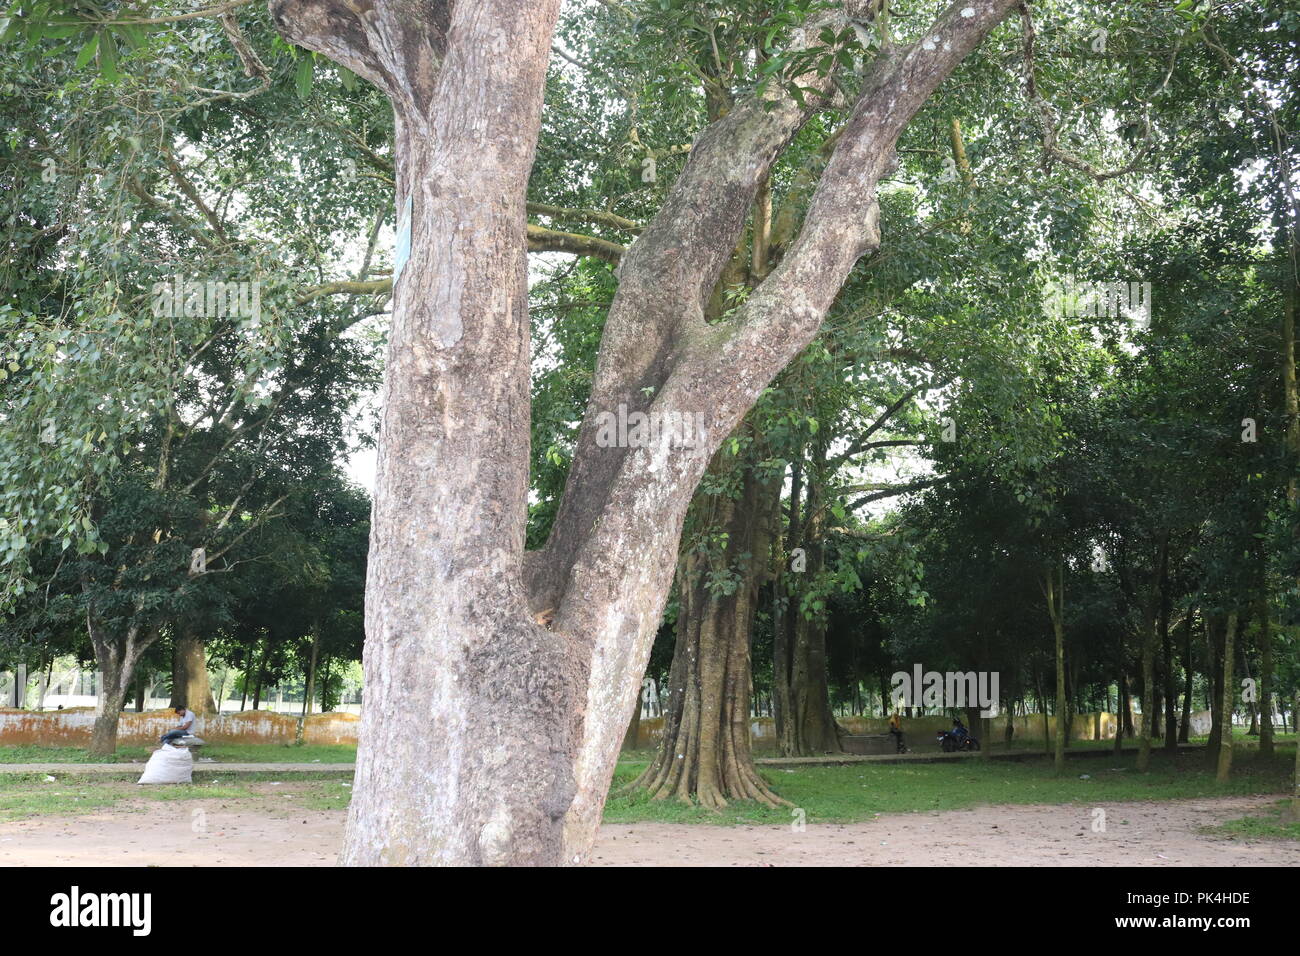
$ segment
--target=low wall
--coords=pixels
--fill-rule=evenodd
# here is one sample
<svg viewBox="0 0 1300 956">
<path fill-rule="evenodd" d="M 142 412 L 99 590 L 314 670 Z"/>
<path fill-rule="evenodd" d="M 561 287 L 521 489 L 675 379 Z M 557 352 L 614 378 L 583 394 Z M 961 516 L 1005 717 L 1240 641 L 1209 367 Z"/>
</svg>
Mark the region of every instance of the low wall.
<svg viewBox="0 0 1300 956">
<path fill-rule="evenodd" d="M 44 713 L 0 708 L 0 745 L 71 746 L 88 747 L 95 718 L 93 708 L 74 708 Z M 299 718 L 261 710 L 196 718 L 194 732 L 205 740 L 214 743 L 294 743 L 297 739 Z M 317 745 L 341 744 L 356 745 L 360 716 L 346 713 L 326 713 L 308 716 L 303 723 L 303 743 Z M 169 709 L 141 713 L 127 712 L 120 715 L 117 742 L 128 744 L 156 743 L 162 734 L 176 726 L 176 715 Z"/>
<path fill-rule="evenodd" d="M 1077 713 L 1071 723 L 1071 740 L 1101 740 L 1114 739 L 1118 721 L 1115 714 L 1103 713 Z M 909 746 L 915 748 L 917 743 L 933 743 L 938 731 L 952 729 L 952 718 L 944 716 L 922 716 L 901 719 L 902 730 Z M 1045 724 L 1049 739 L 1054 738 L 1057 718 L 1036 714 L 1014 716 L 1012 741 L 1043 741 Z M 888 718 L 849 716 L 837 718 L 839 724 L 854 735 L 875 735 L 888 733 Z M 750 720 L 752 746 L 757 751 L 776 749 L 774 720 L 768 717 L 757 717 Z M 663 718 L 643 718 L 639 723 L 636 748 L 656 747 L 663 735 Z M 1212 724 L 1210 712 L 1204 711 L 1191 714 L 1191 733 L 1198 736 L 1208 734 Z M 991 719 L 990 735 L 993 742 L 1000 743 L 1005 740 L 1007 716 L 1001 715 Z M 1135 731 L 1140 733 L 1142 724 L 1140 714 L 1133 714 Z M 979 728 L 974 726 L 971 731 L 978 736 Z"/>
</svg>

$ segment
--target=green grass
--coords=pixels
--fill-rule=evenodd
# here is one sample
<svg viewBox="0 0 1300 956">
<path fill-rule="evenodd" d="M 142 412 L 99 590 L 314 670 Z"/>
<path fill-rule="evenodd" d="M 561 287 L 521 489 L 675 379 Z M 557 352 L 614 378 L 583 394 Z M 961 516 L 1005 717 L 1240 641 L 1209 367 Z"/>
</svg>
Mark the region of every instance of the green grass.
<svg viewBox="0 0 1300 956">
<path fill-rule="evenodd" d="M 309 810 L 343 810 L 348 807 L 352 791 L 350 782 L 337 780 L 325 781 L 314 780 L 298 789 L 300 803 Z"/>
<path fill-rule="evenodd" d="M 864 764 L 791 768 L 763 767 L 761 772 L 778 794 L 806 812 L 808 822 L 850 822 L 868 820 L 881 813 L 953 810 L 992 804 L 1080 804 L 1289 792 L 1294 764 L 1294 737 L 1281 738 L 1277 757 L 1265 762 L 1249 746 L 1238 749 L 1231 781 L 1220 786 L 1200 753 L 1169 756 L 1154 750 L 1150 774 L 1137 774 L 1132 753 L 1069 762 L 1065 776 L 1055 777 L 1049 759 L 1033 759 L 1020 762 L 967 760 L 956 763 L 916 764 Z M 51 784 L 41 775 L 0 775 L 0 822 L 53 814 L 81 814 L 132 800 L 170 801 L 205 798 L 261 802 L 276 794 L 292 794 L 296 806 L 315 811 L 345 810 L 351 795 L 351 772 L 343 769 L 309 777 L 273 771 L 234 775 L 220 771 L 220 763 L 342 763 L 354 760 L 355 748 L 342 746 L 222 745 L 203 749 L 221 762 L 195 764 L 195 784 L 137 788 L 133 771 L 93 777 L 77 776 L 74 768 Z M 791 808 L 769 809 L 750 802 L 736 802 L 719 813 L 670 800 L 652 801 L 643 794 L 620 795 L 618 791 L 644 769 L 654 751 L 642 750 L 622 755 L 604 817 L 608 823 L 667 822 L 721 825 L 790 823 Z M 0 763 L 84 763 L 93 760 L 80 748 L 0 747 Z M 1239 820 L 1225 825 L 1224 832 L 1295 839 L 1300 825 L 1285 822 L 1279 817 Z M 117 756 L 123 760 L 143 760 L 153 748 L 123 747 Z M 1089 749 L 1112 746 L 1110 741 L 1082 742 Z"/>
<path fill-rule="evenodd" d="M 0 746 L 0 764 L 51 763 L 115 763 L 144 762 L 154 748 L 141 746 L 119 746 L 116 753 L 107 757 L 90 755 L 84 748 L 57 746 Z"/>
<path fill-rule="evenodd" d="M 247 744 L 210 744 L 195 751 L 197 770 L 200 758 L 210 758 L 219 763 L 350 763 L 356 760 L 356 746 L 338 745 Z M 157 746 L 121 745 L 115 754 L 108 757 L 91 755 L 83 748 L 43 746 L 0 746 L 0 764 L 36 763 L 126 763 L 146 761 Z"/>
<path fill-rule="evenodd" d="M 1104 802 L 1163 800 L 1215 796 L 1287 792 L 1295 758 L 1287 750 L 1268 762 L 1244 754 L 1235 761 L 1232 780 L 1218 785 L 1200 753 L 1174 757 L 1154 752 L 1150 773 L 1136 773 L 1134 755 L 1069 763 L 1066 775 L 1055 777 L 1050 761 L 986 762 L 975 759 L 954 763 L 916 764 L 874 764 L 789 768 L 762 768 L 762 774 L 777 794 L 805 811 L 808 822 L 856 822 L 884 813 L 954 810 L 989 804 L 1095 804 Z M 672 800 L 651 800 L 643 793 L 620 795 L 619 790 L 647 765 L 642 760 L 620 761 L 604 822 L 629 823 L 645 821 L 725 825 L 790 823 L 791 808 L 770 809 L 749 801 L 737 801 L 718 813 Z"/>
<path fill-rule="evenodd" d="M 83 814 L 110 807 L 127 800 L 178 801 L 194 799 L 245 799 L 255 795 L 243 782 L 237 784 L 209 782 L 158 787 L 136 787 L 131 781 L 78 777 L 48 781 L 41 775 L 0 775 L 0 823 L 52 815 Z"/>
<path fill-rule="evenodd" d="M 1249 816 L 1230 821 L 1218 826 L 1202 828 L 1204 833 L 1256 839 L 1279 839 L 1300 841 L 1300 820 L 1295 819 L 1290 810 L 1291 800 L 1278 801 L 1274 809 L 1267 810 L 1261 815 Z"/>
</svg>

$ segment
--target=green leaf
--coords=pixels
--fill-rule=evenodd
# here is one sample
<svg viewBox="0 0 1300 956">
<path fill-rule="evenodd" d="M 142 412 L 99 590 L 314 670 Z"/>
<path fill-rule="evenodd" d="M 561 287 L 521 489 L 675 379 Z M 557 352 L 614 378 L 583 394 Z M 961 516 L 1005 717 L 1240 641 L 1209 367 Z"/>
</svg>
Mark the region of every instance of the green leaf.
<svg viewBox="0 0 1300 956">
<path fill-rule="evenodd" d="M 116 45 L 110 34 L 102 30 L 99 35 L 99 65 L 101 73 L 110 83 L 116 83 L 120 77 L 117 64 L 117 54 Z"/>
<path fill-rule="evenodd" d="M 297 93 L 300 99 L 306 100 L 311 90 L 313 78 L 313 58 L 309 54 L 300 61 L 296 73 L 295 82 Z"/>
<path fill-rule="evenodd" d="M 137 50 L 144 46 L 146 42 L 145 36 L 142 30 L 135 26 L 126 24 L 119 24 L 116 28 L 116 32 L 125 40 L 130 49 Z"/>
<path fill-rule="evenodd" d="M 74 67 L 78 70 L 84 68 L 96 52 L 100 36 L 96 33 L 83 45 L 75 61 Z"/>
</svg>

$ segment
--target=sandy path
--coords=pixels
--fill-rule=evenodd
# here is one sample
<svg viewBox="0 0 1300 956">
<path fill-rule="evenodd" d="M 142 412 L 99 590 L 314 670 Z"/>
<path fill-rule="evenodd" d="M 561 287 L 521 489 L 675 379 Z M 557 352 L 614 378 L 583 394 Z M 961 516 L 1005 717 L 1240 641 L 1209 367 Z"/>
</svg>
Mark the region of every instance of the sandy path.
<svg viewBox="0 0 1300 956">
<path fill-rule="evenodd" d="M 870 823 L 809 825 L 799 834 L 787 827 L 723 827 L 662 824 L 609 825 L 603 828 L 595 853 L 594 865 L 987 865 L 1090 866 L 1103 865 L 1182 866 L 1217 865 L 1300 866 L 1300 843 L 1201 836 L 1196 830 L 1274 805 L 1277 797 L 1236 797 L 1150 803 L 1106 803 L 1106 832 L 1092 832 L 1092 808 L 1068 806 L 1003 806 L 937 813 L 884 815 Z M 341 840 L 344 811 L 309 811 L 286 806 L 239 810 L 214 799 L 173 803 L 146 803 L 80 816 L 50 817 L 0 824 L 0 865 L 331 866 Z"/>
</svg>

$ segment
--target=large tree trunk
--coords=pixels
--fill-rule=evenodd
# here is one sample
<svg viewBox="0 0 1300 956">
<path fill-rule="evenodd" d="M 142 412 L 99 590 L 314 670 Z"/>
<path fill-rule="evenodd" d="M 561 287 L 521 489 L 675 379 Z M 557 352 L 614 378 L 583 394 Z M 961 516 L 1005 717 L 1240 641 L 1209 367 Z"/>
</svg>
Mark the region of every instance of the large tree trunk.
<svg viewBox="0 0 1300 956">
<path fill-rule="evenodd" d="M 114 633 L 94 619 L 92 607 L 87 616 L 88 631 L 95 653 L 96 664 L 102 679 L 97 705 L 97 714 L 92 730 L 90 753 L 97 755 L 109 755 L 115 753 L 119 718 L 129 697 L 137 661 L 157 637 L 157 631 L 143 632 L 140 624 L 131 624 L 121 633 Z"/>
<path fill-rule="evenodd" d="M 752 799 L 773 807 L 781 802 L 757 773 L 751 755 L 750 700 L 752 691 L 750 640 L 760 586 L 766 576 L 771 532 L 770 485 L 747 468 L 738 500 L 706 496 L 696 509 L 709 535 L 724 533 L 727 541 L 720 555 L 710 557 L 692 544 L 683 559 L 679 584 L 680 606 L 663 737 L 656 758 L 632 786 L 647 788 L 655 799 L 670 797 L 720 810 L 730 799 Z M 730 594 L 715 594 L 709 586 L 717 581 L 709 572 L 737 575 L 739 583 Z"/>
<path fill-rule="evenodd" d="M 182 627 L 177 635 L 173 649 L 173 673 L 171 707 L 186 706 L 198 716 L 209 716 L 216 712 L 207 669 L 204 640 L 187 627 Z"/>
<path fill-rule="evenodd" d="M 950 6 L 917 42 L 872 60 L 796 237 L 770 272 L 726 323 L 705 323 L 703 313 L 772 163 L 834 89 L 835 75 L 792 77 L 804 90 L 798 101 L 780 83 L 737 104 L 699 135 L 661 210 L 621 260 L 587 409 L 559 508 L 546 547 L 524 557 L 529 455 L 529 334 L 524 200 L 539 127 L 545 72 L 559 0 L 393 0 L 358 5 L 342 0 L 271 0 L 276 25 L 289 40 L 323 53 L 379 86 L 395 106 L 396 206 L 410 229 L 410 257 L 394 282 L 366 595 L 366 697 L 353 797 L 341 860 L 349 864 L 579 864 L 589 853 L 671 580 L 682 522 L 708 460 L 781 368 L 811 340 L 856 261 L 879 245 L 876 185 L 893 163 L 896 138 L 938 85 L 1007 13 L 1016 0 L 963 0 Z M 602 424 L 620 409 L 704 417 L 697 441 L 608 445 Z M 848 26 L 840 11 L 818 11 L 827 26 Z M 821 44 L 821 29 L 804 31 L 805 44 Z M 436 730 L 426 737 L 409 733 L 411 722 Z M 861 17 L 870 4 L 853 0 L 850 13 Z M 404 693 L 410 685 L 425 690 L 417 702 Z"/>
</svg>

